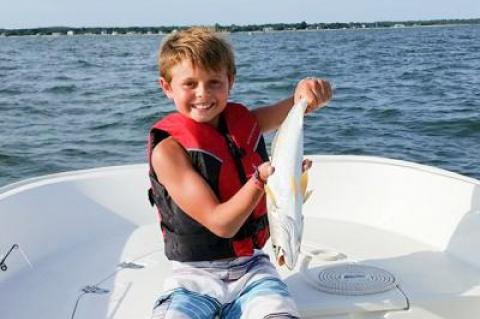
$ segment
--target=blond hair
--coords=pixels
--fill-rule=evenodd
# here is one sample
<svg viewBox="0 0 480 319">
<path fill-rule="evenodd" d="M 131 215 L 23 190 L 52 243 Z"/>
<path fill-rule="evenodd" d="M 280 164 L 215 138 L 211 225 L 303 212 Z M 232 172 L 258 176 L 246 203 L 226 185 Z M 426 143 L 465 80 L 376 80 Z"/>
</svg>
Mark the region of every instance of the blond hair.
<svg viewBox="0 0 480 319">
<path fill-rule="evenodd" d="M 167 82 L 171 81 L 170 69 L 177 64 L 186 60 L 191 62 L 194 67 L 201 67 L 207 70 L 220 71 L 224 66 L 230 81 L 233 81 L 236 71 L 233 51 L 231 45 L 222 37 L 210 29 L 199 27 L 193 27 L 188 29 L 179 31 L 172 34 L 165 38 L 160 48 L 158 61 L 160 74 Z"/>
</svg>

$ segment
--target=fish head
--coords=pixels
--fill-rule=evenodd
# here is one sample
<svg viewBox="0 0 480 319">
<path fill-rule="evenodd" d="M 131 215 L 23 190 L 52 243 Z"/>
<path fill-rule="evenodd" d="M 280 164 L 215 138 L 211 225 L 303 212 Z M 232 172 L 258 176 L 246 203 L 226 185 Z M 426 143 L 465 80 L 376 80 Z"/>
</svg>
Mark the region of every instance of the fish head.
<svg viewBox="0 0 480 319">
<path fill-rule="evenodd" d="M 274 250 L 278 264 L 281 265 L 285 264 L 288 269 L 292 270 L 295 266 L 297 262 L 300 251 L 301 242 L 303 229 L 303 219 L 301 223 L 288 216 L 282 223 L 280 228 L 281 232 L 280 236 L 276 236 L 276 244 Z"/>
</svg>

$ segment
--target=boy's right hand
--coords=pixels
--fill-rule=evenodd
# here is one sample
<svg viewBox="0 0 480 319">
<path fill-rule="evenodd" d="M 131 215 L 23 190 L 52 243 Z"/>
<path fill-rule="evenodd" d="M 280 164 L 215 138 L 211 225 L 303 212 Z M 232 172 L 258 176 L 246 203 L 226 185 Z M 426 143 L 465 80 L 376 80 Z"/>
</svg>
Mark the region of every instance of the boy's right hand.
<svg viewBox="0 0 480 319">
<path fill-rule="evenodd" d="M 298 103 L 301 99 L 305 99 L 308 103 L 308 107 L 306 111 L 306 114 L 310 113 L 327 105 L 327 103 L 331 100 L 332 96 L 332 89 L 329 81 L 323 79 L 312 77 L 308 77 L 301 80 L 297 85 L 295 89 L 294 96 L 294 103 Z"/>
</svg>

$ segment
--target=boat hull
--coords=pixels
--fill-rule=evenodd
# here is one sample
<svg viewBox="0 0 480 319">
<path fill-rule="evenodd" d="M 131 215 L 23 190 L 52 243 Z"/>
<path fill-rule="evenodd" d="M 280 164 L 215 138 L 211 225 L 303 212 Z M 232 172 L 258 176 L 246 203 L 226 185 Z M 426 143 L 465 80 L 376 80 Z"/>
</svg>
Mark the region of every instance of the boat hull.
<svg viewBox="0 0 480 319">
<path fill-rule="evenodd" d="M 304 318 L 460 318 L 480 318 L 480 255 L 478 247 L 480 240 L 480 182 L 454 173 L 418 164 L 381 158 L 354 156 L 314 156 L 309 156 L 314 162 L 310 174 L 310 187 L 314 192 L 304 207 L 305 223 L 303 250 L 313 256 L 309 263 L 303 258 L 294 271 L 279 267 L 279 272 L 289 286 Z M 162 281 L 169 273 L 169 265 L 165 257 L 156 212 L 148 203 L 146 192 L 148 188 L 148 166 L 143 164 L 96 169 L 51 175 L 0 188 L 0 255 L 4 255 L 14 245 L 18 245 L 5 260 L 7 271 L 0 271 L 0 319 L 43 318 L 148 318 L 156 298 L 161 293 Z M 328 293 L 311 284 L 325 268 L 346 263 L 376 267 L 392 274 L 396 279 L 394 287 L 386 291 L 353 295 Z M 358 274 L 347 274 L 341 278 L 349 281 Z M 274 258 L 267 242 L 267 252 Z"/>
</svg>

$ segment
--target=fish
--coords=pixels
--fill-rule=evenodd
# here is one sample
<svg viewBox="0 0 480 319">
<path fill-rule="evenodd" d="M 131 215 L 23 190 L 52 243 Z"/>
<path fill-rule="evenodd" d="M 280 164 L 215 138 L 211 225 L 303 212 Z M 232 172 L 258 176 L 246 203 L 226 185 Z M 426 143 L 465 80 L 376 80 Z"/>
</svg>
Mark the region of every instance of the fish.
<svg viewBox="0 0 480 319">
<path fill-rule="evenodd" d="M 267 209 L 270 231 L 270 237 L 277 263 L 281 266 L 285 264 L 291 271 L 295 266 L 299 257 L 303 233 L 304 219 L 302 211 L 303 203 L 310 197 L 311 191 L 307 192 L 308 176 L 308 170 L 302 173 L 303 153 L 303 136 L 304 116 L 307 106 L 306 100 L 302 99 L 292 107 L 276 133 L 272 143 L 271 152 L 271 164 L 276 171 L 268 178 L 265 186 Z"/>
</svg>

